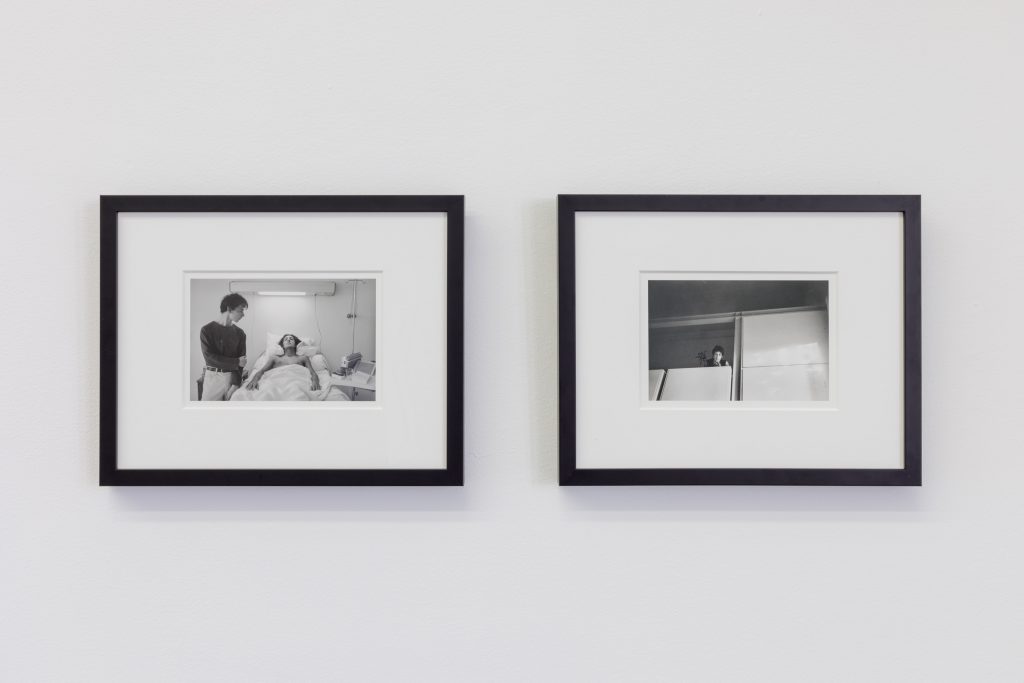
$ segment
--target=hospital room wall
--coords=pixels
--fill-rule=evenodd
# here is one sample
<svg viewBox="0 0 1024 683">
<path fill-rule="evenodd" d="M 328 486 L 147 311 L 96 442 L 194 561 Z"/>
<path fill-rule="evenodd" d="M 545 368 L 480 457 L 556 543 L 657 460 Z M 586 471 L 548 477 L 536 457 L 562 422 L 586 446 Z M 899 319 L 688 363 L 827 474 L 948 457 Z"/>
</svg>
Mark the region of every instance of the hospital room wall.
<svg viewBox="0 0 1024 683">
<path fill-rule="evenodd" d="M 240 326 L 246 332 L 248 348 L 248 369 L 252 367 L 265 347 L 267 333 L 294 333 L 301 336 L 317 338 L 323 353 L 332 367 L 336 366 L 342 357 L 353 350 L 352 338 L 353 320 L 346 317 L 352 306 L 353 283 L 336 281 L 337 291 L 334 296 L 303 297 L 244 295 L 250 304 Z M 198 340 L 199 328 L 219 316 L 219 304 L 227 289 L 223 280 L 192 280 L 189 336 L 190 392 L 194 400 L 197 394 L 195 379 L 201 376 L 204 363 Z M 371 281 L 359 285 L 356 325 L 355 348 L 368 360 L 376 360 L 376 287 Z"/>
</svg>

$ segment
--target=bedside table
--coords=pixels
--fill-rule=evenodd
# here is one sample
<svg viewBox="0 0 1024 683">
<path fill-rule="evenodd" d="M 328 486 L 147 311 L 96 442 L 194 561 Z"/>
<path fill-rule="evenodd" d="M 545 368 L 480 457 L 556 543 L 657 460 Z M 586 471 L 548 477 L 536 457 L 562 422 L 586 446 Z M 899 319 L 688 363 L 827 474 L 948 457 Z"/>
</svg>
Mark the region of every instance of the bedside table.
<svg viewBox="0 0 1024 683">
<path fill-rule="evenodd" d="M 361 372 L 356 372 L 346 377 L 331 373 L 331 385 L 339 387 L 353 401 L 376 401 L 375 378 Z"/>
</svg>

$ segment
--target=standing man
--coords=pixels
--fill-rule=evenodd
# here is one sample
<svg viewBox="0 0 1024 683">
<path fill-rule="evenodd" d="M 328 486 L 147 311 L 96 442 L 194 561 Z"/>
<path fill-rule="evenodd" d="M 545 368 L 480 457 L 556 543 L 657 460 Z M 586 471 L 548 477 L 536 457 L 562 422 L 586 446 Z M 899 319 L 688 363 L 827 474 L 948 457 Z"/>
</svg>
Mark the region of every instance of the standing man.
<svg viewBox="0 0 1024 683">
<path fill-rule="evenodd" d="M 233 292 L 222 299 L 220 305 L 220 318 L 202 326 L 200 333 L 200 345 L 206 363 L 203 376 L 202 401 L 214 401 L 227 400 L 241 384 L 241 371 L 246 362 L 246 336 L 244 331 L 236 325 L 244 316 L 248 305 L 246 299 Z"/>
</svg>

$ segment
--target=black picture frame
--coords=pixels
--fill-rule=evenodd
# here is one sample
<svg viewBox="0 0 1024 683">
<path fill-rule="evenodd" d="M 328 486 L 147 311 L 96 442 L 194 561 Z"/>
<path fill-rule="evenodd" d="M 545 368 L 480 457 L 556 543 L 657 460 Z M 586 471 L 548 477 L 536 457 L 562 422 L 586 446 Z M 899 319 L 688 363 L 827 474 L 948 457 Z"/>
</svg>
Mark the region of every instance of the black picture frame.
<svg viewBox="0 0 1024 683">
<path fill-rule="evenodd" d="M 463 454 L 464 378 L 463 350 L 464 292 L 464 197 L 460 195 L 234 196 L 117 195 L 100 197 L 100 415 L 99 480 L 100 486 L 461 486 L 464 482 Z M 229 212 L 233 213 L 318 212 L 443 212 L 447 215 L 446 252 L 446 358 L 445 467 L 430 469 L 119 469 L 117 436 L 118 424 L 118 216 L 125 212 Z"/>
<path fill-rule="evenodd" d="M 921 204 L 919 195 L 615 195 L 567 194 L 558 197 L 559 425 L 559 483 L 564 486 L 627 485 L 773 485 L 796 486 L 920 486 L 922 477 L 921 428 Z M 903 331 L 904 335 L 903 356 L 903 467 L 898 469 L 690 468 L 578 468 L 577 455 L 576 213 L 584 212 L 900 212 L 903 217 Z"/>
</svg>

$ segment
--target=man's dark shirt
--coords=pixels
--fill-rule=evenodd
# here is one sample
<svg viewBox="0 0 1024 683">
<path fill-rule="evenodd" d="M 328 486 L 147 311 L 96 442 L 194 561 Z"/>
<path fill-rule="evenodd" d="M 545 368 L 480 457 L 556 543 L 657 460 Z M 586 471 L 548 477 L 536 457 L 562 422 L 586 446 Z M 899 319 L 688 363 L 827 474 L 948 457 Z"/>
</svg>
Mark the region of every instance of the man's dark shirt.
<svg viewBox="0 0 1024 683">
<path fill-rule="evenodd" d="M 237 325 L 225 326 L 217 322 L 211 322 L 201 328 L 200 337 L 201 348 L 206 364 L 219 369 L 240 374 L 239 363 L 239 357 L 246 355 L 246 335 Z"/>
</svg>

